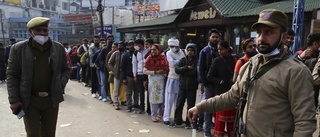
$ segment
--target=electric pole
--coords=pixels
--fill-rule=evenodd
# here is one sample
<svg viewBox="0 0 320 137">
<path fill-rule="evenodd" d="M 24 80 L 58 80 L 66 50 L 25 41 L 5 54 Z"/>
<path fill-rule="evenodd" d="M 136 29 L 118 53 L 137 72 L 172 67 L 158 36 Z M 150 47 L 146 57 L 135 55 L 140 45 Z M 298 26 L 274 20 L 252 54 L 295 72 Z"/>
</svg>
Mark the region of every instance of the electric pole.
<svg viewBox="0 0 320 137">
<path fill-rule="evenodd" d="M 291 46 L 291 50 L 294 52 L 295 52 L 300 49 L 302 49 L 303 45 L 302 39 L 303 35 L 303 31 L 304 15 L 305 0 L 294 0 L 294 8 L 293 17 L 292 28 L 295 33 L 294 42 L 293 46 Z"/>
<path fill-rule="evenodd" d="M 143 21 L 145 21 L 146 15 L 146 6 L 147 8 L 146 4 L 146 0 L 144 0 L 143 6 L 144 4 L 143 13 Z"/>
<path fill-rule="evenodd" d="M 103 16 L 104 7 L 102 5 L 102 0 L 99 0 L 98 3 L 97 11 L 99 12 L 100 20 L 100 25 L 101 29 L 100 34 L 101 32 L 100 37 L 105 39 L 104 31 Z"/>
</svg>

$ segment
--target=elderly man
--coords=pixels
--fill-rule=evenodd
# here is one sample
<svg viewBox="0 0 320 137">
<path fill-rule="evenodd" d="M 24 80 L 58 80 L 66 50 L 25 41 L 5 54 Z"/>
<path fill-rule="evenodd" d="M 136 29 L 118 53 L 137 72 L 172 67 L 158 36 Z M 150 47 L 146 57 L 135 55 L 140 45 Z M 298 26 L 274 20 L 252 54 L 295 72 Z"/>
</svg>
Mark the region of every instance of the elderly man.
<svg viewBox="0 0 320 137">
<path fill-rule="evenodd" d="M 265 137 L 269 136 L 294 137 L 311 137 L 316 128 L 316 123 L 313 93 L 312 78 L 310 71 L 303 63 L 294 58 L 289 58 L 287 49 L 284 44 L 287 37 L 286 31 L 288 24 L 288 19 L 285 13 L 281 11 L 273 9 L 267 9 L 260 12 L 259 21 L 253 24 L 252 29 L 257 32 L 256 39 L 258 55 L 251 58 L 249 62 L 242 66 L 237 80 L 228 92 L 211 98 L 201 102 L 194 107 L 188 110 L 188 115 L 189 121 L 194 122 L 199 113 L 208 112 L 214 112 L 231 109 L 236 107 L 240 99 L 242 105 L 237 106 L 239 114 L 237 118 L 239 122 L 236 127 L 240 125 L 236 130 L 237 136 L 248 137 Z M 283 71 L 284 68 L 288 71 Z"/>
<path fill-rule="evenodd" d="M 169 122 L 172 106 L 173 104 L 174 106 L 174 111 L 176 107 L 176 102 L 178 97 L 179 87 L 179 77 L 180 75 L 175 72 L 175 68 L 177 67 L 179 62 L 182 58 L 186 57 L 186 53 L 179 48 L 179 40 L 175 38 L 170 38 L 168 41 L 168 45 L 170 48 L 170 49 L 166 54 L 167 59 L 169 64 L 169 70 L 168 79 L 166 84 L 165 93 L 165 106 L 163 118 L 164 124 L 168 125 L 170 124 L 170 120 Z"/>
<path fill-rule="evenodd" d="M 43 17 L 36 17 L 27 22 L 28 31 L 32 37 L 28 39 L 15 44 L 11 48 L 8 62 L 7 77 L 8 75 L 7 83 L 8 95 L 11 111 L 15 114 L 23 115 L 24 111 L 25 113 L 23 118 L 26 132 L 28 137 L 37 137 L 39 136 L 54 137 L 55 133 L 59 107 L 59 103 L 64 100 L 62 93 L 68 81 L 70 73 L 70 69 L 67 63 L 67 59 L 64 47 L 61 44 L 51 40 L 48 36 L 49 32 L 48 27 L 50 19 Z"/>
</svg>

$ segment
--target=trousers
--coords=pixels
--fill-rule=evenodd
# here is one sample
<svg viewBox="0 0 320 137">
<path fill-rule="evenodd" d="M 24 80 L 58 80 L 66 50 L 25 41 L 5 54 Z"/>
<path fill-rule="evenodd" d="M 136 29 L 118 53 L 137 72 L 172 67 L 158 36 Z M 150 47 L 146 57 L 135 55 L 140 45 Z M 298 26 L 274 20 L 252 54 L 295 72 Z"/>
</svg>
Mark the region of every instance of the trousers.
<svg viewBox="0 0 320 137">
<path fill-rule="evenodd" d="M 30 105 L 28 106 L 27 111 L 24 117 L 23 117 L 25 128 L 27 135 L 27 137 L 55 137 L 56 126 L 58 114 L 59 106 L 53 106 L 53 105 L 51 97 L 52 96 L 42 97 L 31 96 L 30 101 Z"/>
</svg>

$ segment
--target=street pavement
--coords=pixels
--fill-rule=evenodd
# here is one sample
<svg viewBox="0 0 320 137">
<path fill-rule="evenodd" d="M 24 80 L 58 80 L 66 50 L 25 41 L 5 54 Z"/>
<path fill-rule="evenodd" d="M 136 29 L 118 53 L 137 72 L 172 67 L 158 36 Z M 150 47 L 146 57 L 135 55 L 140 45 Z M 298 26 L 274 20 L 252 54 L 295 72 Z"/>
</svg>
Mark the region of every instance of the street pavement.
<svg viewBox="0 0 320 137">
<path fill-rule="evenodd" d="M 126 107 L 124 106 L 120 106 L 121 110 L 114 110 L 113 106 L 107 102 L 103 102 L 97 99 L 91 97 L 91 94 L 88 88 L 83 86 L 83 84 L 75 81 L 69 81 L 66 87 L 66 94 L 64 95 L 65 101 L 60 104 L 59 114 L 56 132 L 56 137 L 185 137 L 192 136 L 192 129 L 176 128 L 170 128 L 161 121 L 157 123 L 153 122 L 148 114 L 139 114 L 129 113 L 125 111 Z M 16 116 L 11 114 L 7 97 L 6 83 L 2 83 L 0 86 L 0 126 L 0 137 L 19 137 L 26 136 L 22 119 L 18 120 Z M 197 133 L 197 137 L 203 137 L 203 132 Z M 184 116 L 186 112 L 186 108 L 184 112 Z M 173 118 L 173 111 L 171 116 Z"/>
<path fill-rule="evenodd" d="M 150 116 L 147 114 L 139 114 L 129 113 L 125 111 L 126 107 L 121 105 L 121 110 L 114 110 L 113 106 L 107 102 L 103 102 L 97 99 L 91 97 L 89 88 L 83 86 L 83 84 L 75 81 L 69 81 L 66 87 L 66 94 L 64 95 L 65 101 L 60 104 L 59 114 L 56 133 L 56 137 L 192 137 L 192 129 L 176 128 L 170 128 L 161 121 L 157 123 L 152 122 Z M 0 137 L 21 137 L 26 136 L 22 119 L 18 120 L 16 116 L 11 114 L 7 97 L 6 83 L 2 83 L 0 86 L 0 126 Z M 198 132 L 196 137 L 203 137 L 203 132 Z M 317 137 L 319 132 L 317 129 L 313 137 Z M 183 114 L 185 117 L 186 110 L 186 106 Z M 171 120 L 172 122 L 173 112 L 172 110 Z"/>
</svg>

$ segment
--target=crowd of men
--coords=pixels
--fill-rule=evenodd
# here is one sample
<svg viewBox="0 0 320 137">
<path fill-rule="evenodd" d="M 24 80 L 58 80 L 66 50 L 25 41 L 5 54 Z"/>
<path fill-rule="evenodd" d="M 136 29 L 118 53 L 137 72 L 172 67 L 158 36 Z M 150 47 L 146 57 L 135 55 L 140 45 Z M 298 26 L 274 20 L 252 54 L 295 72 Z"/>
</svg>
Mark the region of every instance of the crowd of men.
<svg viewBox="0 0 320 137">
<path fill-rule="evenodd" d="M 115 42 L 113 35 L 108 35 L 106 39 L 94 36 L 92 40 L 82 39 L 82 44 L 71 46 L 51 41 L 48 37 L 48 29 L 49 19 L 40 17 L 30 20 L 27 25 L 31 38 L 14 45 L 6 64 L 7 70 L 10 107 L 15 115 L 20 113 L 21 109 L 27 112 L 24 118 L 27 134 L 38 134 L 38 130 L 49 121 L 50 129 L 42 133 L 54 135 L 56 121 L 39 119 L 40 125 L 32 120 L 37 116 L 37 111 L 43 111 L 41 106 L 34 105 L 45 100 L 47 106 L 54 111 L 53 117 L 57 119 L 58 105 L 63 99 L 59 91 L 64 88 L 69 78 L 81 82 L 91 90 L 91 97 L 112 104 L 115 110 L 124 109 L 128 112 L 140 114 L 149 113 L 153 122 L 163 121 L 164 124 L 174 128 L 183 126 L 182 111 L 184 103 L 187 99 L 188 113 L 184 127 L 188 129 L 196 122 L 198 131 L 204 130 L 204 136 L 208 137 L 215 136 L 223 136 L 225 127 L 224 122 L 214 122 L 227 117 L 226 122 L 233 122 L 238 114 L 214 114 L 215 112 L 242 107 L 236 106 L 239 100 L 247 99 L 241 112 L 245 121 L 241 126 L 245 132 L 233 130 L 233 126 L 227 126 L 229 136 L 233 136 L 235 132 L 249 136 L 268 136 L 268 131 L 264 131 L 267 127 L 273 130 L 274 135 L 291 136 L 295 134 L 302 136 L 309 136 L 311 131 L 315 130 L 315 111 L 318 104 L 318 96 L 320 81 L 319 73 L 320 61 L 319 57 L 320 41 L 320 33 L 314 32 L 308 35 L 306 42 L 306 49 L 293 53 L 290 49 L 294 36 L 294 32 L 288 28 L 288 18 L 283 12 L 272 9 L 261 11 L 259 20 L 251 28 L 257 32 L 256 42 L 250 38 L 242 41 L 242 48 L 245 55 L 231 55 L 231 50 L 227 41 L 223 41 L 223 36 L 219 30 L 213 29 L 209 30 L 208 45 L 202 49 L 198 49 L 195 43 L 188 43 L 185 49 L 180 49 L 180 41 L 175 38 L 168 39 L 168 49 L 162 51 L 161 47 L 151 39 L 137 39 L 126 42 L 121 41 Z M 214 68 L 219 60 L 225 66 L 224 70 L 229 72 L 220 78 L 213 76 Z M 158 88 L 149 83 L 154 75 L 165 76 L 165 81 L 160 83 Z M 201 98 L 202 102 L 195 105 L 197 91 Z M 23 62 L 34 61 L 35 66 L 31 67 Z M 172 106 L 174 111 L 174 120 L 170 121 Z M 214 126 L 222 129 L 215 129 L 215 134 L 210 133 Z M 4 46 L 0 43 L 0 52 L 4 51 Z M 18 89 L 26 83 L 31 86 Z M 34 57 L 27 52 L 33 51 Z M 202 86 L 198 92 L 198 83 Z M 264 123 L 258 124 L 264 118 Z M 157 93 L 149 90 L 156 89 Z M 30 78 L 33 83 L 25 79 Z M 21 67 L 30 69 L 17 69 Z M 197 50 L 201 50 L 197 56 Z M 71 68 L 71 72 L 65 68 Z M 64 45 L 64 52 L 61 50 Z M 21 56 L 28 56 L 22 59 Z M 266 120 L 263 116 L 269 117 Z M 4 71 L 0 67 L 0 72 Z M 28 71 L 32 73 L 22 73 Z M 312 71 L 313 81 L 311 77 Z"/>
</svg>

